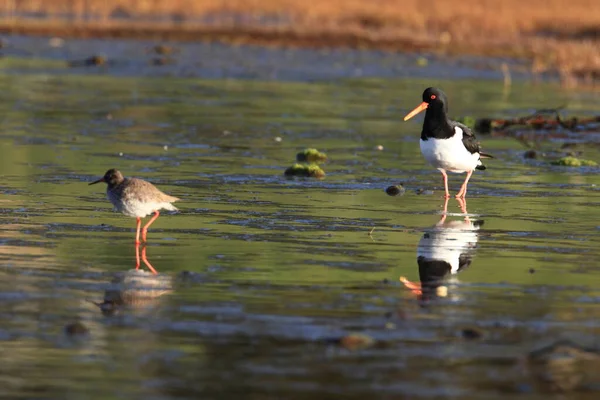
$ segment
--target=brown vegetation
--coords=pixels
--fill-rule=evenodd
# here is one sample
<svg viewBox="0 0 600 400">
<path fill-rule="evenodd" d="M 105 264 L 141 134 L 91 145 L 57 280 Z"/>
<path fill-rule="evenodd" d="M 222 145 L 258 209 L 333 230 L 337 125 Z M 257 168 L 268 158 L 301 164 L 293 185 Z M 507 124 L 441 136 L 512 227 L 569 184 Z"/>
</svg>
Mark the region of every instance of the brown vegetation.
<svg viewBox="0 0 600 400">
<path fill-rule="evenodd" d="M 69 36 L 147 37 L 177 40 L 218 40 L 231 42 L 320 47 L 378 48 L 392 50 L 429 49 L 439 51 L 491 55 L 505 55 L 531 58 L 533 73 L 549 70 L 559 71 L 566 84 L 583 79 L 589 82 L 600 79 L 600 16 L 597 0 L 473 0 L 469 1 L 435 0 L 335 0 L 321 1 L 295 0 L 24 0 L 17 2 L 13 0 L 0 4 L 0 11 L 9 16 L 0 21 L 0 32 L 36 33 Z"/>
</svg>

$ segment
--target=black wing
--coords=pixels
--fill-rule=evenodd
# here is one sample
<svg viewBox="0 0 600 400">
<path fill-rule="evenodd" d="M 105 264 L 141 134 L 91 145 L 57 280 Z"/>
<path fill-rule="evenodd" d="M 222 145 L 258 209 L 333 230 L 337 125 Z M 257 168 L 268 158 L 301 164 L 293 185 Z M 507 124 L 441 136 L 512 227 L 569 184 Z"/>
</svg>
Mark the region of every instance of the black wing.
<svg viewBox="0 0 600 400">
<path fill-rule="evenodd" d="M 474 134 L 470 128 L 463 124 L 452 120 L 453 128 L 459 127 L 463 132 L 463 137 L 462 141 L 466 149 L 472 154 L 481 152 L 481 147 Z"/>
</svg>

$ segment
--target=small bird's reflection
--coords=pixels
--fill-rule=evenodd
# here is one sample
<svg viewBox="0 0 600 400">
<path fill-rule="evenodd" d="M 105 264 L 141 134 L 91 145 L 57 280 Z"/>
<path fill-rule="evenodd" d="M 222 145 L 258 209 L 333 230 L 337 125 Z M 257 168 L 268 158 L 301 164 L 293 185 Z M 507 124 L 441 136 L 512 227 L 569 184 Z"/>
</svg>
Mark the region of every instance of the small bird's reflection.
<svg viewBox="0 0 600 400">
<path fill-rule="evenodd" d="M 417 257 L 419 272 L 420 283 L 414 283 L 404 277 L 400 277 L 400 281 L 414 293 L 418 295 L 421 301 L 427 301 L 436 296 L 441 297 L 447 296 L 447 288 L 444 284 L 445 276 L 456 274 L 471 264 L 474 251 L 477 245 L 479 235 L 477 231 L 483 224 L 484 220 L 471 220 L 467 213 L 465 200 L 457 199 L 464 216 L 462 220 L 446 221 L 448 216 L 447 207 L 449 202 L 446 198 L 442 217 L 438 223 L 424 233 L 418 244 Z"/>
<path fill-rule="evenodd" d="M 157 275 L 158 273 L 155 268 L 151 265 L 147 258 L 146 253 L 146 245 L 144 245 L 143 247 L 142 245 L 141 255 L 141 259 L 143 262 L 153 274 Z M 136 265 L 135 270 L 139 270 L 141 264 L 140 261 L 140 244 L 136 242 Z"/>
<path fill-rule="evenodd" d="M 134 311 L 148 311 L 157 306 L 162 296 L 172 292 L 172 284 L 171 277 L 166 275 L 156 275 L 140 270 L 129 270 L 129 271 L 118 273 L 112 281 L 112 287 L 105 291 L 104 298 L 101 303 L 95 303 L 104 315 L 109 316 L 117 314 L 126 309 Z"/>
<path fill-rule="evenodd" d="M 125 309 L 129 309 L 138 311 L 143 310 L 149 310 L 156 306 L 163 295 L 172 292 L 172 278 L 168 275 L 160 274 L 155 270 L 147 259 L 146 250 L 146 246 L 142 247 L 140 256 L 140 246 L 136 245 L 136 268 L 130 270 L 118 273 L 111 282 L 113 286 L 105 291 L 104 298 L 101 303 L 92 302 L 98 306 L 104 315 L 108 316 L 116 314 Z M 150 270 L 150 272 L 139 269 L 141 264 L 140 259 Z"/>
</svg>

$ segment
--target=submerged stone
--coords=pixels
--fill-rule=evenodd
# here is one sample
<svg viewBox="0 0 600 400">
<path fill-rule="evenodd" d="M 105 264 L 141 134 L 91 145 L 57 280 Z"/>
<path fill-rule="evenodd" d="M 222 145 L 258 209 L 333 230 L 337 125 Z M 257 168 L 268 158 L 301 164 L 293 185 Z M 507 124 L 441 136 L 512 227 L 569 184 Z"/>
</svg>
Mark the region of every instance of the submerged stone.
<svg viewBox="0 0 600 400">
<path fill-rule="evenodd" d="M 94 55 L 94 56 L 81 60 L 76 60 L 70 61 L 66 64 L 70 67 L 93 66 L 99 66 L 106 65 L 107 63 L 107 58 L 101 55 Z"/>
<path fill-rule="evenodd" d="M 365 334 L 357 333 L 352 333 L 345 336 L 340 339 L 340 345 L 345 348 L 349 350 L 358 350 L 370 347 L 375 343 L 375 340 L 371 337 Z"/>
<path fill-rule="evenodd" d="M 588 389 L 596 384 L 600 378 L 600 354 L 594 349 L 587 349 L 567 340 L 560 340 L 552 344 L 533 351 L 528 354 L 526 361 L 532 376 L 541 390 L 553 392 L 570 392 Z"/>
<path fill-rule="evenodd" d="M 483 332 L 478 328 L 472 327 L 468 327 L 470 328 L 464 328 L 461 333 L 462 337 L 467 340 L 474 340 L 479 339 L 483 336 Z"/>
<path fill-rule="evenodd" d="M 523 155 L 524 158 L 527 159 L 536 159 L 537 157 L 537 153 L 535 150 L 531 149 L 532 150 L 527 150 Z"/>
<path fill-rule="evenodd" d="M 385 190 L 388 195 L 393 196 L 402 195 L 404 194 L 406 190 L 405 189 L 402 185 L 394 185 L 390 186 Z"/>
<path fill-rule="evenodd" d="M 85 335 L 89 333 L 89 330 L 83 323 L 79 322 L 73 322 L 75 323 L 70 323 L 65 326 L 64 330 L 66 335 L 71 336 L 78 336 Z"/>
</svg>

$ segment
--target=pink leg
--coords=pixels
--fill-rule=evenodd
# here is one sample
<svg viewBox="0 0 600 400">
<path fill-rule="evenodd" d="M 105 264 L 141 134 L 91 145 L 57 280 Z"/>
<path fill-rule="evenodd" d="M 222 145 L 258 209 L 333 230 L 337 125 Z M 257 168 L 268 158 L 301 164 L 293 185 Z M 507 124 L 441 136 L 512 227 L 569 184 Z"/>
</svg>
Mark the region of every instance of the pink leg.
<svg viewBox="0 0 600 400">
<path fill-rule="evenodd" d="M 467 208 L 466 198 L 457 198 L 457 200 L 461 209 L 461 212 L 465 214 L 467 214 L 468 213 Z M 468 216 L 466 216 L 466 219 L 468 219 Z"/>
<path fill-rule="evenodd" d="M 139 245 L 141 243 L 139 239 L 140 234 L 141 218 L 137 217 L 137 221 L 136 238 L 136 242 L 135 240 L 136 245 Z"/>
<path fill-rule="evenodd" d="M 438 225 L 442 225 L 445 221 L 447 217 L 447 212 L 448 207 L 449 197 L 445 197 L 445 200 L 443 208 L 442 216 L 440 220 L 437 224 Z"/>
<path fill-rule="evenodd" d="M 448 187 L 448 177 L 446 172 L 442 169 L 440 169 L 441 174 L 442 173 L 444 185 L 445 191 L 445 198 L 449 198 L 450 196 L 449 190 Z"/>
<path fill-rule="evenodd" d="M 136 266 L 135 268 L 136 270 L 139 269 L 140 265 L 140 256 L 139 249 L 140 245 L 139 242 L 136 242 Z"/>
<path fill-rule="evenodd" d="M 149 262 L 147 259 L 146 254 L 146 249 L 145 245 L 142 249 L 142 260 L 144 263 L 150 270 L 154 275 L 158 274 L 157 272 Z M 138 262 L 139 264 L 139 261 Z"/>
<path fill-rule="evenodd" d="M 158 210 L 154 212 L 154 216 L 150 219 L 148 223 L 143 227 L 142 232 L 142 238 L 144 242 L 146 242 L 147 230 L 148 228 L 159 216 L 160 215 Z"/>
<path fill-rule="evenodd" d="M 464 198 L 466 195 L 467 189 L 467 185 L 470 178 L 473 172 L 473 170 L 467 172 L 467 175 L 463 184 L 461 187 L 460 191 L 457 193 L 456 198 Z"/>
</svg>

